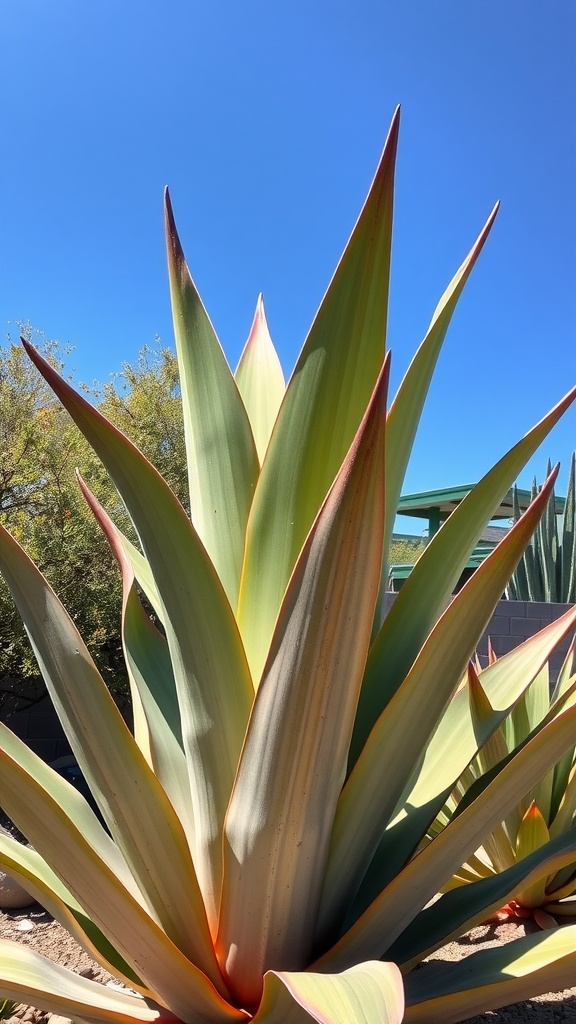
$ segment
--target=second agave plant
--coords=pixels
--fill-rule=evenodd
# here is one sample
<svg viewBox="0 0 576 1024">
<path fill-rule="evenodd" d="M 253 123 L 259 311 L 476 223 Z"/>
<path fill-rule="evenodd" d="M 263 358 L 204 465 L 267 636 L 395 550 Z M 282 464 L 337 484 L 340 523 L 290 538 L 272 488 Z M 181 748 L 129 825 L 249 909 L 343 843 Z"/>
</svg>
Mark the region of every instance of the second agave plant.
<svg viewBox="0 0 576 1024">
<path fill-rule="evenodd" d="M 444 890 L 494 875 L 517 863 L 553 838 L 571 831 L 576 823 L 576 745 L 572 745 L 546 776 L 520 802 L 455 874 Z M 431 836 L 443 828 L 471 787 L 486 774 L 499 771 L 512 752 L 537 733 L 548 722 L 552 721 L 576 703 L 576 637 L 572 642 L 551 693 L 548 662 L 544 665 L 513 709 L 466 769 L 431 831 Z M 559 920 L 576 919 L 576 857 L 574 862 L 539 879 L 534 884 L 518 890 L 508 904 L 497 912 L 497 918 L 532 918 L 543 927 L 554 927 Z M 479 672 L 471 665 L 468 672 L 472 703 L 477 724 L 492 712 L 484 690 L 485 672 Z M 498 659 L 490 653 L 490 666 L 498 665 Z"/>
<path fill-rule="evenodd" d="M 576 452 L 573 451 L 569 468 L 567 493 L 559 516 L 558 503 L 554 490 L 550 496 L 546 509 L 535 532 L 506 588 L 506 594 L 509 599 L 517 600 L 570 603 L 576 601 Z M 513 491 L 513 517 L 516 522 L 520 516 L 518 496 L 516 485 Z M 532 487 L 532 499 L 539 489 L 535 480 Z"/>
<path fill-rule="evenodd" d="M 108 829 L 104 829 L 86 802 L 6 728 L 0 727 L 1 802 L 34 849 L 0 835 L 0 864 L 18 878 L 102 965 L 136 993 L 106 989 L 15 944 L 0 942 L 0 995 L 95 1024 L 182 1020 L 186 1024 L 310 1024 L 396 1024 L 400 1021 L 452 1021 L 569 982 L 576 967 L 576 926 L 559 939 L 529 936 L 491 954 L 475 953 L 472 971 L 451 964 L 443 976 L 410 969 L 430 951 L 508 901 L 515 890 L 568 865 L 576 854 L 576 830 L 559 836 L 489 882 L 469 885 L 459 903 L 447 892 L 429 911 L 427 905 L 468 856 L 573 744 L 576 707 L 568 708 L 537 732 L 416 857 L 431 824 L 459 779 L 576 620 L 574 611 L 534 638 L 516 658 L 494 667 L 485 683 L 491 710 L 478 728 L 465 674 L 468 662 L 545 505 L 554 473 L 529 509 L 451 603 L 447 601 L 482 531 L 521 469 L 576 396 L 574 389 L 487 473 L 429 544 L 385 619 L 381 616 L 381 580 L 402 482 L 425 396 L 454 309 L 491 227 L 495 211 L 440 301 L 430 327 L 389 410 L 386 403 L 389 357 L 385 345 L 398 117 L 396 113 L 371 190 L 286 386 L 260 305 L 236 374 L 232 373 L 187 269 L 168 198 L 166 204 L 168 263 L 185 426 L 191 518 L 142 454 L 26 344 L 27 350 L 108 470 L 133 521 L 139 544 L 128 542 L 81 480 L 83 490 L 117 557 L 123 577 L 122 636 L 134 711 L 134 732 L 128 731 L 71 619 L 36 567 L 6 531 L 0 529 L 0 566 L 26 624 L 50 694 Z"/>
</svg>

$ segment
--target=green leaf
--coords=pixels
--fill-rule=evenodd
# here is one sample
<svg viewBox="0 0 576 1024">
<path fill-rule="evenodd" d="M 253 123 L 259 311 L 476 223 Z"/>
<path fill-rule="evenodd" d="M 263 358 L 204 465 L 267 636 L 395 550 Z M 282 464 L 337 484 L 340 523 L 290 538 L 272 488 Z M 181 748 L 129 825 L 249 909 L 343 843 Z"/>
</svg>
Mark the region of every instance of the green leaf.
<svg viewBox="0 0 576 1024">
<path fill-rule="evenodd" d="M 447 706 L 510 575 L 535 527 L 554 481 L 553 474 L 532 505 L 456 596 L 430 634 L 403 682 L 378 719 L 341 794 L 333 830 L 330 857 L 325 880 L 319 929 L 320 937 L 329 934 L 336 923 L 340 924 L 356 893 L 403 791 L 407 780 L 416 769 Z"/>
<path fill-rule="evenodd" d="M 550 710 L 550 693 L 549 666 L 546 662 L 514 709 L 510 717 L 514 739 L 514 746 L 519 746 L 532 731 L 538 727 Z M 540 781 L 534 791 L 519 809 L 522 818 L 528 809 L 532 799 L 536 801 L 538 807 L 546 822 L 549 822 L 553 785 L 554 769 L 547 776 Z"/>
<path fill-rule="evenodd" d="M 262 1001 L 254 1019 L 254 1024 L 308 1024 L 311 1020 L 319 1024 L 400 1024 L 403 1018 L 404 1001 L 402 979 L 395 964 L 373 961 L 356 965 L 343 973 L 335 975 L 304 972 L 268 972 L 264 980 L 264 991 Z"/>
<path fill-rule="evenodd" d="M 303 543 L 357 431 L 383 363 L 386 330 L 392 219 L 393 182 L 399 118 L 396 113 L 370 193 L 319 309 L 293 373 L 273 431 L 256 490 L 249 520 L 238 612 L 238 618 L 255 684 L 260 680 L 282 598 Z"/>
<path fill-rule="evenodd" d="M 478 748 L 506 719 L 516 700 L 565 635 L 576 625 L 576 609 L 573 609 L 482 671 L 482 686 L 490 701 L 492 712 L 481 725 L 474 726 L 468 685 L 459 687 L 441 719 L 414 775 L 409 781 L 396 809 L 394 818 L 383 834 L 354 904 L 350 917 L 355 920 L 413 854 L 431 822 L 439 812 L 468 763 L 472 760 Z"/>
<path fill-rule="evenodd" d="M 29 355 L 102 460 L 123 499 L 135 525 L 162 602 L 164 623 L 176 682 L 189 775 L 195 833 L 194 862 L 211 924 L 215 926 L 221 881 L 221 832 L 253 698 L 253 686 L 234 615 L 209 557 L 178 500 L 156 470 L 124 436 L 69 386 L 30 345 L 23 342 Z"/>
<path fill-rule="evenodd" d="M 561 929 L 529 935 L 506 944 L 477 952 L 456 963 L 435 962 L 408 976 L 405 981 L 407 1001 L 404 1024 L 427 1024 L 431 1021 L 441 1021 L 445 1024 L 454 1024 L 476 1014 L 501 1007 L 523 999 L 550 991 L 558 991 L 573 984 L 576 968 L 576 925 Z"/>
<path fill-rule="evenodd" d="M 147 1004 L 143 999 L 84 978 L 66 968 L 56 964 L 20 943 L 0 940 L 0 997 L 6 995 L 23 1003 L 35 1005 L 48 1012 L 73 1018 L 88 1019 L 96 1024 L 132 1024 L 136 1022 L 173 1020 L 172 1015 Z M 203 1024 L 205 1018 L 188 1016 L 188 1021 Z"/>
<path fill-rule="evenodd" d="M 557 813 L 550 827 L 550 832 L 553 837 L 571 825 L 573 820 L 576 816 L 576 766 L 574 758 L 574 751 L 572 748 L 568 753 L 572 763 L 569 778 L 567 779 Z"/>
<path fill-rule="evenodd" d="M 258 1001 L 264 972 L 273 968 L 303 969 L 309 958 L 333 819 L 344 775 L 355 710 L 369 643 L 379 582 L 384 510 L 384 444 L 385 400 L 389 363 L 387 359 L 357 436 L 307 538 L 289 584 L 280 612 L 249 725 L 225 826 L 224 881 L 217 946 L 233 991 L 244 1006 Z"/>
<path fill-rule="evenodd" d="M 436 308 L 426 335 L 412 361 L 390 409 L 388 421 L 386 527 L 382 581 L 382 599 L 386 588 L 388 551 L 405 473 L 424 404 L 439 354 L 459 298 L 488 236 L 500 204 L 496 204 L 474 246 L 454 276 Z M 381 607 L 378 626 L 380 626 L 383 616 Z"/>
<path fill-rule="evenodd" d="M 262 295 L 259 295 L 253 322 L 250 333 L 235 373 L 235 379 L 249 417 L 260 464 L 262 464 L 285 391 L 285 382 L 281 365 L 269 332 L 264 309 Z"/>
<path fill-rule="evenodd" d="M 247 521 L 259 471 L 258 459 L 247 412 L 219 342 L 190 275 L 175 226 L 169 195 L 165 190 L 165 211 L 168 263 L 175 335 L 182 397 L 192 521 L 217 571 L 232 607 L 237 604 Z"/>
<path fill-rule="evenodd" d="M 87 953 L 107 970 L 123 980 L 126 985 L 136 988 L 144 995 L 151 996 L 151 992 L 141 985 L 138 978 L 97 926 L 92 922 L 83 909 L 39 853 L 28 846 L 18 842 L 0 830 L 0 865 L 27 890 L 74 938 Z"/>
<path fill-rule="evenodd" d="M 360 960 L 384 955 L 392 944 L 433 896 L 440 891 L 445 882 L 478 847 L 485 835 L 491 831 L 551 767 L 573 741 L 576 724 L 576 707 L 571 707 L 549 723 L 519 751 L 515 754 L 500 772 L 447 826 L 435 839 L 404 867 L 342 938 L 316 962 L 318 969 L 341 970 Z"/>
<path fill-rule="evenodd" d="M 45 860 L 96 925 L 159 1002 L 167 1006 L 184 1021 L 190 1019 L 190 1006 L 195 1007 L 204 1020 L 220 1024 L 225 1020 L 239 1019 L 239 1013 L 229 1006 L 206 975 L 172 942 L 156 919 L 114 870 L 109 865 L 94 841 L 99 835 L 91 825 L 93 814 L 83 798 L 51 769 L 41 764 L 28 748 L 5 728 L 1 726 L 0 781 L 3 807 L 33 845 L 42 849 Z M 218 968 L 214 981 L 225 991 Z M 201 959 L 210 961 L 211 946 Z M 190 930 L 198 926 L 189 921 Z M 72 809 L 73 817 L 67 813 L 68 808 Z"/>
<path fill-rule="evenodd" d="M 431 953 L 487 919 L 490 915 L 508 903 L 525 885 L 530 885 L 573 862 L 576 854 L 576 829 L 572 829 L 536 850 L 504 871 L 450 890 L 432 904 L 421 911 L 388 950 L 387 955 L 402 967 L 404 974 Z"/>
<path fill-rule="evenodd" d="M 133 567 L 123 545 L 125 539 L 80 476 L 78 482 L 84 496 L 107 539 L 120 567 L 123 585 L 122 636 L 124 653 L 130 682 L 134 715 L 134 735 L 169 798 L 183 826 L 191 848 L 193 848 L 193 823 L 191 817 L 191 798 L 182 735 L 177 693 L 168 647 L 165 639 L 152 622 L 142 606 L 136 587 Z M 144 735 L 139 742 L 139 731 Z"/>
<path fill-rule="evenodd" d="M 77 760 L 115 840 L 147 901 L 174 942 L 216 980 L 217 972 L 203 902 L 183 828 L 166 794 L 135 742 L 74 625 L 44 578 L 16 541 L 0 525 L 0 567 L 24 621 L 48 690 Z M 171 872 L 166 871 L 166 862 L 172 865 Z"/>
<path fill-rule="evenodd" d="M 536 802 L 532 801 L 521 822 L 516 841 L 516 855 L 519 860 L 526 858 L 529 854 L 545 845 L 551 837 L 544 818 Z M 545 896 L 546 892 L 547 877 L 543 876 L 519 892 L 516 897 L 517 901 L 522 905 L 529 908 L 541 906 L 546 900 Z"/>
<path fill-rule="evenodd" d="M 129 540 L 121 531 L 116 530 L 124 552 L 130 563 L 138 584 L 150 603 L 158 619 L 162 623 L 165 612 L 161 600 L 150 566 L 145 557 Z"/>
<path fill-rule="evenodd" d="M 576 398 L 576 388 L 574 388 L 491 469 L 458 506 L 424 550 L 396 598 L 371 649 L 360 699 L 350 758 L 350 769 L 354 765 L 374 723 L 403 680 L 439 616 L 446 606 L 455 585 L 483 530 L 519 472 L 561 416 Z M 394 448 L 388 434 L 386 479 L 389 496 L 390 461 Z"/>
<path fill-rule="evenodd" d="M 569 752 L 558 763 L 554 769 L 548 822 L 552 835 L 556 834 L 556 828 L 565 826 L 555 820 L 567 789 L 574 760 L 574 752 Z M 575 635 L 558 674 L 557 680 L 551 698 L 552 705 L 576 683 L 576 635 Z M 576 813 L 576 803 L 573 811 Z"/>
<path fill-rule="evenodd" d="M 561 581 L 561 593 L 563 601 L 576 601 L 576 453 L 572 452 L 568 480 L 568 484 L 562 523 Z"/>
</svg>

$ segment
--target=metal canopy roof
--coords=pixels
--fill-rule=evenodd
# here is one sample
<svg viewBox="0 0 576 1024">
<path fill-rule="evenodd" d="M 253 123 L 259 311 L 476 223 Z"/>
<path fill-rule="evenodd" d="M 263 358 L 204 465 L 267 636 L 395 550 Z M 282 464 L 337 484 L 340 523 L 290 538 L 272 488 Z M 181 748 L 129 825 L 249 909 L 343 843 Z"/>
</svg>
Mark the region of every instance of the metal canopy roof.
<svg viewBox="0 0 576 1024">
<path fill-rule="evenodd" d="M 465 484 L 436 490 L 404 495 L 400 498 L 397 510 L 398 514 L 427 519 L 437 518 L 441 521 L 445 520 L 458 505 L 476 485 L 472 484 Z M 513 490 L 510 489 L 502 502 L 494 512 L 492 519 L 512 519 L 513 513 Z M 517 491 L 520 510 L 525 511 L 531 501 L 531 491 L 518 489 Z M 561 514 L 564 508 L 565 498 L 556 497 L 556 513 Z"/>
<path fill-rule="evenodd" d="M 429 540 L 438 531 L 441 525 L 476 485 L 472 484 L 466 484 L 430 491 L 407 495 L 403 495 L 400 499 L 397 510 L 399 514 L 428 520 L 428 536 Z M 511 520 L 513 516 L 513 489 L 510 489 L 501 503 L 494 511 L 491 521 L 501 519 Z M 525 511 L 531 501 L 531 491 L 517 489 L 519 507 L 521 512 Z M 565 498 L 556 497 L 556 514 L 561 514 L 564 508 Z"/>
</svg>

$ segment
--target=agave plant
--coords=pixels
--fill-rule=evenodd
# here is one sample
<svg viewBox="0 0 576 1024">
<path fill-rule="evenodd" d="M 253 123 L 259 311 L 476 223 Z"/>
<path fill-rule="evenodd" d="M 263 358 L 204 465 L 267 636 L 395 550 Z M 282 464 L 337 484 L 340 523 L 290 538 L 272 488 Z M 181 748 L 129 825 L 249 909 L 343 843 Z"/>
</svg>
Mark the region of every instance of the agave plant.
<svg viewBox="0 0 576 1024">
<path fill-rule="evenodd" d="M 84 644 L 55 594 L 15 541 L 1 530 L 0 565 L 25 622 L 49 690 L 107 828 L 80 796 L 2 725 L 0 729 L 1 802 L 34 849 L 0 836 L 0 860 L 130 992 L 106 989 L 14 944 L 0 943 L 0 994 L 93 1023 L 143 1021 L 369 1024 L 400 1021 L 404 1009 L 400 970 L 406 975 L 407 1021 L 457 1019 L 567 981 L 575 971 L 575 927 L 553 945 L 522 939 L 497 952 L 496 963 L 474 954 L 474 988 L 452 964 L 447 981 L 409 968 L 428 952 L 506 902 L 514 890 L 566 865 L 576 852 L 575 832 L 563 834 L 489 882 L 467 886 L 467 899 L 454 905 L 446 893 L 441 918 L 427 905 L 459 866 L 573 743 L 576 708 L 547 723 L 416 858 L 414 854 L 465 768 L 504 719 L 576 618 L 573 611 L 529 641 L 513 672 L 495 665 L 485 686 L 492 711 L 477 728 L 462 676 L 478 641 L 544 507 L 555 477 L 447 608 L 448 598 L 480 534 L 521 468 L 576 396 L 575 388 L 486 475 L 427 547 L 387 617 L 382 618 L 381 580 L 402 481 L 425 395 L 453 310 L 491 227 L 495 211 L 446 291 L 389 412 L 385 407 L 389 358 L 385 350 L 394 168 L 398 128 L 396 113 L 371 190 L 285 388 L 260 304 L 236 374 L 232 374 L 190 276 L 166 198 L 169 273 L 185 422 L 191 518 L 140 452 L 26 344 L 27 351 L 103 461 L 134 523 L 141 547 L 125 539 L 81 480 L 81 485 L 119 560 L 123 582 L 122 636 L 134 710 L 133 733 L 125 726 Z M 141 592 L 155 611 L 149 617 Z"/>
<path fill-rule="evenodd" d="M 557 504 L 554 492 L 550 496 L 547 508 L 506 589 L 506 596 L 513 600 L 571 603 L 576 601 L 576 452 L 573 451 L 570 464 L 567 493 L 561 517 L 557 517 Z M 517 488 L 513 488 L 513 518 L 516 522 L 520 516 Z M 538 487 L 534 479 L 532 490 L 532 498 L 537 493 Z"/>
<path fill-rule="evenodd" d="M 487 878 L 517 863 L 553 838 L 573 829 L 576 822 L 576 744 L 573 744 L 548 774 L 514 808 L 451 879 L 446 890 L 483 878 Z M 497 771 L 513 752 L 544 726 L 576 703 L 576 636 L 571 643 L 551 695 L 549 664 L 545 664 L 512 710 L 464 772 L 429 834 L 434 835 L 445 826 L 470 788 L 484 776 Z M 518 890 L 510 901 L 496 915 L 499 919 L 532 917 L 541 927 L 555 927 L 559 919 L 576 918 L 576 857 L 573 863 L 542 877 L 532 885 Z M 484 672 L 478 672 L 471 664 L 469 668 L 469 687 L 477 723 L 492 712 L 483 687 Z M 495 665 L 499 660 L 490 652 L 490 664 Z M 519 650 L 511 655 L 512 660 L 521 655 Z"/>
</svg>

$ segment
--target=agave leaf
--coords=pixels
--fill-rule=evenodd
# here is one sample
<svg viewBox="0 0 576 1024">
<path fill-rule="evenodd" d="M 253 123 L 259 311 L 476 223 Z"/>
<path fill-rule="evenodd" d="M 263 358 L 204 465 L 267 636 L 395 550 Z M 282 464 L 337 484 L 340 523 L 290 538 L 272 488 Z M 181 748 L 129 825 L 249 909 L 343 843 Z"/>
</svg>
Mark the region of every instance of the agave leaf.
<svg viewBox="0 0 576 1024">
<path fill-rule="evenodd" d="M 247 522 L 259 470 L 257 453 L 247 412 L 217 337 L 190 275 L 175 226 L 169 194 L 165 192 L 165 215 L 169 276 L 182 399 L 192 521 L 217 571 L 232 607 L 237 603 Z"/>
<path fill-rule="evenodd" d="M 555 478 L 553 473 L 536 500 L 456 596 L 432 631 L 403 682 L 378 719 L 341 794 L 336 815 L 322 901 L 320 935 L 328 934 L 342 919 L 354 897 L 405 786 L 405 782 L 416 768 L 447 706 L 510 575 L 535 527 Z"/>
<path fill-rule="evenodd" d="M 509 836 L 516 837 L 520 822 L 520 816 L 515 808 L 505 822 L 501 823 L 483 840 L 482 848 L 496 871 L 502 871 L 514 864 L 515 852 Z M 501 728 L 497 728 L 483 744 L 480 740 L 478 754 L 470 766 L 474 776 L 485 775 L 507 758 L 509 751 Z M 478 676 L 470 664 L 468 674 L 470 705 L 474 731 L 480 736 L 493 712 Z M 465 788 L 463 784 L 464 775 L 459 781 L 459 787 Z"/>
<path fill-rule="evenodd" d="M 95 855 L 144 908 L 146 903 L 120 851 L 103 827 L 88 803 L 74 787 L 65 780 L 2 723 L 0 723 L 0 750 L 29 774 L 35 778 L 40 788 L 54 800 L 79 832 L 86 837 Z M 29 838 L 24 819 L 19 816 L 26 813 L 26 807 L 23 803 L 10 810 L 6 807 L 7 812 L 23 834 Z M 3 807 L 6 801 L 3 792 Z"/>
<path fill-rule="evenodd" d="M 343 973 L 336 975 L 290 972 L 270 972 L 265 976 L 263 997 L 253 1024 L 309 1024 L 310 1020 L 322 1024 L 400 1024 L 403 1018 L 404 1000 L 401 976 L 394 964 L 373 961 L 356 965 Z"/>
<path fill-rule="evenodd" d="M 558 674 L 557 680 L 552 693 L 551 702 L 554 704 L 573 683 L 576 678 L 576 634 L 571 643 L 568 651 Z"/>
<path fill-rule="evenodd" d="M 550 912 L 553 916 L 553 920 L 556 918 L 572 917 L 576 915 L 576 896 L 571 895 L 569 899 L 565 899 L 561 902 L 549 904 L 545 904 L 543 908 L 544 912 Z M 556 921 L 556 925 L 560 922 Z"/>
<path fill-rule="evenodd" d="M 453 314 L 464 287 L 488 236 L 499 208 L 496 204 L 476 242 L 449 284 L 435 310 L 428 330 L 407 372 L 390 409 L 388 420 L 386 527 L 382 580 L 384 592 L 387 578 L 388 551 L 405 473 L 424 404 L 437 360 Z M 378 627 L 384 617 L 381 609 Z"/>
<path fill-rule="evenodd" d="M 273 427 L 285 392 L 285 382 L 281 364 L 271 339 L 266 319 L 261 293 L 258 298 L 255 314 L 250 333 L 235 373 L 235 379 L 249 417 L 260 464 L 262 465 Z"/>
<path fill-rule="evenodd" d="M 422 908 L 442 887 L 448 877 L 477 849 L 485 835 L 491 831 L 551 767 L 573 740 L 576 723 L 576 708 L 572 707 L 549 723 L 520 750 L 516 752 L 497 776 L 463 809 L 435 839 L 401 870 L 387 887 L 341 939 L 318 960 L 319 969 L 340 970 L 359 960 L 383 955 Z"/>
<path fill-rule="evenodd" d="M 383 363 L 386 330 L 391 239 L 393 183 L 399 119 L 396 112 L 372 187 L 343 255 L 317 313 L 289 383 L 272 435 L 256 490 L 249 520 L 238 612 L 238 618 L 255 684 L 260 680 L 282 598 L 300 550 L 358 429 Z"/>
<path fill-rule="evenodd" d="M 559 805 L 557 813 L 550 827 L 550 833 L 553 837 L 571 825 L 576 815 L 576 767 L 574 764 L 574 752 L 572 749 L 572 766 L 571 773 L 564 789 L 564 793 Z"/>
<path fill-rule="evenodd" d="M 547 827 L 546 822 L 535 800 L 533 800 L 523 818 L 519 828 L 516 843 L 516 854 L 518 859 L 522 860 L 535 850 L 544 846 L 551 837 Z M 517 897 L 519 903 L 526 907 L 537 907 L 542 905 L 545 901 L 547 877 L 543 876 L 518 892 Z"/>
<path fill-rule="evenodd" d="M 114 947 L 158 1001 L 167 1006 L 183 1020 L 188 1019 L 191 1005 L 209 1021 L 219 1022 L 223 1019 L 238 1019 L 238 1013 L 229 1007 L 207 976 L 174 944 L 157 922 L 120 881 L 94 848 L 84 832 L 68 815 L 51 791 L 44 789 L 36 776 L 36 760 L 22 743 L 24 750 L 19 762 L 4 749 L 0 751 L 0 776 L 3 806 L 34 846 L 40 846 L 47 863 Z M 199 950 L 199 963 L 206 963 L 209 971 L 212 949 Z M 215 983 L 224 991 L 222 979 L 217 968 L 212 968 Z M 58 797 L 62 787 L 52 780 L 52 790 Z M 5 748 L 9 746 L 11 734 L 5 730 L 8 735 L 3 742 Z M 72 787 L 68 786 L 79 800 L 85 803 Z"/>
<path fill-rule="evenodd" d="M 449 704 L 426 750 L 423 761 L 415 778 L 408 786 L 401 802 L 408 814 L 410 807 L 421 806 L 454 786 L 459 776 L 476 752 L 506 719 L 515 703 L 562 640 L 576 625 L 576 608 L 571 610 L 482 671 L 481 686 L 493 712 L 481 722 L 474 723 L 472 697 L 469 688 L 460 689 Z"/>
<path fill-rule="evenodd" d="M 506 870 L 453 889 L 443 895 L 430 906 L 421 911 L 388 950 L 387 955 L 401 966 L 404 974 L 437 949 L 484 921 L 493 913 L 503 906 L 523 888 L 572 863 L 576 854 L 576 829 L 572 829 L 529 854 L 524 860 L 518 861 Z"/>
<path fill-rule="evenodd" d="M 576 811 L 576 783 L 571 784 L 571 777 L 574 773 L 575 750 L 570 750 L 554 767 L 548 822 L 551 835 L 555 835 L 560 830 L 567 827 Z M 566 699 L 576 700 L 576 635 L 575 635 L 559 672 L 556 684 L 551 699 L 553 709 Z M 574 803 L 570 804 L 570 790 Z"/>
<path fill-rule="evenodd" d="M 527 594 L 529 590 L 525 555 L 523 555 L 510 579 L 506 593 L 509 600 L 519 600 L 521 594 Z M 515 483 L 512 490 L 512 501 L 513 509 L 512 522 L 516 522 L 520 517 L 520 511 L 517 486 Z"/>
<path fill-rule="evenodd" d="M 85 775 L 115 841 L 122 852 L 143 894 L 172 940 L 197 963 L 209 970 L 212 978 L 217 976 L 204 906 L 183 828 L 166 794 L 135 742 L 73 623 L 45 579 L 15 540 L 0 526 L 0 567 L 23 619 L 49 692 L 77 760 Z M 166 871 L 166 862 L 171 863 L 171 871 Z"/>
<path fill-rule="evenodd" d="M 406 980 L 407 1005 L 403 1024 L 424 1024 L 432 1020 L 452 1024 L 489 1009 L 495 1009 L 527 997 L 565 988 L 573 983 L 576 967 L 576 925 L 561 929 L 529 935 L 498 947 L 480 951 L 456 963 L 434 963 L 419 971 L 411 973 Z"/>
<path fill-rule="evenodd" d="M 576 913 L 576 858 L 566 868 L 560 869 L 556 875 L 549 877 L 546 889 L 546 897 L 541 908 L 555 913 L 555 906 L 563 907 L 560 913 L 568 916 Z"/>
<path fill-rule="evenodd" d="M 42 1009 L 54 1014 L 75 1018 L 88 1019 L 96 1024 L 132 1024 L 136 1022 L 173 1020 L 172 1014 L 164 1012 L 161 1007 L 148 1005 L 143 999 L 87 979 L 51 961 L 23 945 L 5 940 L 0 940 L 0 997 L 7 993 L 13 998 L 27 1004 L 41 1004 Z M 187 1021 L 203 1023 L 204 1018 L 189 1016 Z"/>
<path fill-rule="evenodd" d="M 159 593 L 147 559 L 124 534 L 116 528 L 116 533 L 121 544 L 125 555 L 128 559 L 139 585 L 149 601 L 159 621 L 163 624 L 164 610 Z"/>
<path fill-rule="evenodd" d="M 561 592 L 563 600 L 570 602 L 576 601 L 576 455 L 574 451 L 571 458 L 568 481 L 568 485 L 562 522 L 562 549 L 561 572 Z"/>
<path fill-rule="evenodd" d="M 234 615 L 213 566 L 188 517 L 167 484 L 134 445 L 65 382 L 33 348 L 23 341 L 27 352 L 103 462 L 122 497 L 134 523 L 156 583 L 164 609 L 163 616 L 177 688 L 192 799 L 192 810 L 195 827 L 194 861 L 212 928 L 215 927 L 221 879 L 221 832 L 253 697 L 252 682 Z"/>
<path fill-rule="evenodd" d="M 494 710 L 489 700 L 480 677 L 471 664 L 468 665 L 468 691 L 471 721 L 475 736 L 479 747 L 478 754 L 474 761 L 475 774 L 485 774 L 501 761 L 508 756 L 509 752 L 501 730 L 497 727 L 483 742 L 483 738 L 494 720 Z M 437 731 L 442 729 L 442 721 Z"/>
<path fill-rule="evenodd" d="M 137 977 L 96 925 L 92 922 L 76 899 L 72 895 L 38 852 L 12 838 L 0 830 L 0 865 L 14 878 L 65 928 L 69 931 L 79 944 L 91 957 L 130 986 L 136 988 L 144 995 L 151 996 L 150 991 L 141 985 Z"/>
<path fill-rule="evenodd" d="M 258 1001 L 264 972 L 282 966 L 301 970 L 309 958 L 334 812 L 345 773 L 348 748 L 368 647 L 379 581 L 384 509 L 384 441 L 385 401 L 389 363 L 387 359 L 356 438 L 306 540 L 283 601 L 263 677 L 254 706 L 225 825 L 224 882 L 217 949 L 234 991 L 247 1006 Z"/>
<path fill-rule="evenodd" d="M 124 548 L 120 532 L 80 476 L 78 481 L 83 494 L 104 533 L 117 560 L 122 574 L 123 590 L 122 632 L 124 654 L 130 681 L 133 708 L 141 708 L 143 720 L 141 730 L 145 734 L 141 745 L 145 745 L 154 773 L 164 788 L 185 830 L 189 843 L 193 849 L 193 825 L 190 814 L 191 798 L 183 744 L 176 686 L 166 640 L 156 628 L 142 606 L 135 583 L 134 570 Z M 134 731 L 137 742 L 139 738 L 135 718 Z"/>
<path fill-rule="evenodd" d="M 546 663 L 536 677 L 521 699 L 513 710 L 511 717 L 514 736 L 514 746 L 518 746 L 544 720 L 550 709 L 550 688 L 548 663 Z M 540 781 L 531 796 L 535 800 L 546 822 L 549 821 L 553 788 L 554 768 L 547 776 Z M 531 801 L 527 800 L 520 809 L 523 816 Z"/>
<path fill-rule="evenodd" d="M 539 559 L 543 575 L 545 600 L 549 602 L 557 602 L 559 599 L 557 591 L 556 568 L 558 557 L 558 544 L 556 520 L 556 498 L 553 490 L 546 509 L 535 535 L 535 540 L 539 548 L 540 554 Z M 547 465 L 550 467 L 550 460 Z"/>
<path fill-rule="evenodd" d="M 482 685 L 492 706 L 492 714 L 474 727 L 468 686 L 460 687 L 445 711 L 416 771 L 400 800 L 393 819 L 381 838 L 350 915 L 352 922 L 371 903 L 415 851 L 432 820 L 437 816 L 460 776 L 479 748 L 507 718 L 513 705 L 532 678 L 563 638 L 576 624 L 576 609 L 571 609 L 560 618 L 482 671 Z"/>
<path fill-rule="evenodd" d="M 461 573 L 484 528 L 520 470 L 576 397 L 576 386 L 491 469 L 459 505 L 426 547 L 392 605 L 370 652 L 360 699 L 350 757 L 350 770 L 355 763 L 374 723 L 403 680 L 446 604 Z M 389 461 L 394 448 L 387 433 L 387 489 L 390 473 Z"/>
</svg>

